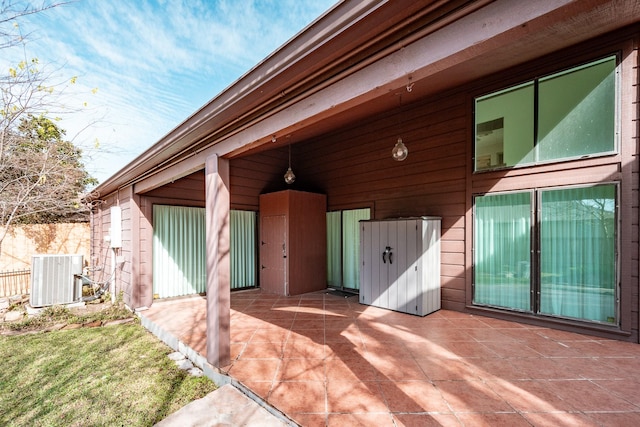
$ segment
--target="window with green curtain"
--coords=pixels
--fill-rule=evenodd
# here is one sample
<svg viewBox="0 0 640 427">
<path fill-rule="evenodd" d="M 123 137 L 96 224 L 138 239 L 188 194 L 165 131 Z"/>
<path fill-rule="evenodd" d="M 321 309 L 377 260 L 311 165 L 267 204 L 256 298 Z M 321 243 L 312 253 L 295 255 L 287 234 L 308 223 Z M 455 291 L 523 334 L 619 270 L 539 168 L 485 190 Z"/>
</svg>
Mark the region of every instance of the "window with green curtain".
<svg viewBox="0 0 640 427">
<path fill-rule="evenodd" d="M 540 191 L 540 312 L 544 314 L 602 322 L 612 323 L 616 322 L 616 268 L 616 187 L 612 184 L 590 187 Z"/>
<path fill-rule="evenodd" d="M 616 286 L 617 274 L 617 184 L 601 184 L 587 187 L 574 187 L 478 196 L 474 198 L 474 304 L 491 306 L 530 312 L 536 306 L 536 314 L 612 324 L 618 322 Z M 535 246 L 537 255 L 533 260 L 530 255 Z M 539 236 L 532 247 L 532 236 Z M 531 209 L 535 200 L 538 209 Z M 536 301 L 531 301 L 531 295 L 536 295 Z M 532 265 L 539 266 L 531 271 Z"/>
<path fill-rule="evenodd" d="M 605 58 L 476 98 L 475 103 L 475 156 L 474 169 L 478 171 L 588 156 L 615 152 L 616 88 L 616 55 Z"/>
<path fill-rule="evenodd" d="M 257 286 L 256 273 L 256 212 L 252 211 L 230 210 L 230 250 L 231 288 L 234 289 Z"/>
<path fill-rule="evenodd" d="M 327 212 L 327 260 L 328 286 L 332 287 L 354 289 L 359 289 L 359 221 L 370 219 L 370 208 L 362 208 L 337 211 Z"/>
<path fill-rule="evenodd" d="M 341 236 L 342 232 L 342 216 L 341 211 L 326 212 L 327 230 L 327 283 L 329 287 L 336 287 L 338 288 L 342 286 L 342 240 Z"/>
<path fill-rule="evenodd" d="M 205 208 L 175 206 L 153 205 L 153 292 L 156 297 L 163 298 L 202 293 L 206 292 L 206 265 Z"/>
<path fill-rule="evenodd" d="M 475 196 L 474 221 L 474 303 L 525 311 L 531 311 L 530 291 L 531 287 L 531 234 L 531 216 L 532 192 L 520 192 L 516 193 Z"/>
</svg>

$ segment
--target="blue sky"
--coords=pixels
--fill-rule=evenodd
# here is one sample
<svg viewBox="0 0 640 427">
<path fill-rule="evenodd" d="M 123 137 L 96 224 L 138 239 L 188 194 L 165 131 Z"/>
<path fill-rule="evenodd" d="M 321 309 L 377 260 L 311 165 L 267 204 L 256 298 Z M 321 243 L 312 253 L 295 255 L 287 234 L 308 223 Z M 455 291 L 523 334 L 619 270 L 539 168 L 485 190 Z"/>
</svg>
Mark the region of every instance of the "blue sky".
<svg viewBox="0 0 640 427">
<path fill-rule="evenodd" d="M 67 131 L 67 137 L 85 150 L 87 170 L 102 182 L 160 139 L 199 108 L 335 4 L 338 0 L 111 0 L 81 0 L 18 20 L 22 34 L 29 34 L 25 56 L 38 58 L 40 62 L 56 69 L 56 78 L 61 81 L 77 75 L 77 83 L 68 87 L 65 100 L 73 110 L 78 105 L 82 111 L 63 116 L 60 126 Z M 4 69 L 20 60 L 24 53 L 15 49 L 11 51 L 4 50 L 0 63 Z"/>
</svg>

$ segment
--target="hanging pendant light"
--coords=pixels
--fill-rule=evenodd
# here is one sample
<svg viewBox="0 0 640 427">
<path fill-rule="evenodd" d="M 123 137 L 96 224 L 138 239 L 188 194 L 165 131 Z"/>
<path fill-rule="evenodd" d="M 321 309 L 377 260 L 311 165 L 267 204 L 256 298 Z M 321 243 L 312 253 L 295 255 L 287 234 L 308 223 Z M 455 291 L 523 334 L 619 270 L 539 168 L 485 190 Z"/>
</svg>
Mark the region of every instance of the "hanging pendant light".
<svg viewBox="0 0 640 427">
<path fill-rule="evenodd" d="M 398 137 L 397 141 L 395 145 L 392 150 L 392 158 L 396 161 L 402 161 L 406 159 L 408 155 L 408 150 L 406 146 L 405 146 L 401 137 Z M 401 129 L 402 102 L 402 96 L 403 95 L 399 94 L 399 101 L 398 128 Z M 408 85 L 407 87 L 407 91 L 410 91 Z"/>
<path fill-rule="evenodd" d="M 296 177 L 291 168 L 291 146 L 289 143 L 289 159 L 288 168 L 285 174 L 284 175 L 284 179 L 286 183 L 290 185 L 291 184 L 295 181 Z"/>
<path fill-rule="evenodd" d="M 406 146 L 404 144 L 401 137 L 398 137 L 397 141 L 395 145 L 392 150 L 392 158 L 397 161 L 402 161 L 406 159 L 408 155 L 408 150 Z"/>
</svg>

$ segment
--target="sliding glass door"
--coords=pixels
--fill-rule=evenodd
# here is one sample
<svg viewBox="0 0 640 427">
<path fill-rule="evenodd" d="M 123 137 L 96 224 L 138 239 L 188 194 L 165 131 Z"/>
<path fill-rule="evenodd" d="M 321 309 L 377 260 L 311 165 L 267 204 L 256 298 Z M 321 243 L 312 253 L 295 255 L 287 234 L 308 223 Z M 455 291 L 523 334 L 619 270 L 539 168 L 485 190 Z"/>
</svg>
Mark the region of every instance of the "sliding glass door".
<svg viewBox="0 0 640 427">
<path fill-rule="evenodd" d="M 206 253 L 205 208 L 176 206 L 154 205 L 153 210 L 153 291 L 156 298 L 163 298 L 195 294 L 202 294 L 206 292 Z M 256 212 L 230 210 L 230 280 L 232 289 L 257 286 L 256 269 Z"/>
<path fill-rule="evenodd" d="M 474 296 L 474 304 L 531 312 L 536 314 L 606 323 L 617 323 L 616 290 L 617 277 L 616 184 L 607 184 L 587 187 L 577 187 L 477 196 L 474 200 Z"/>
<path fill-rule="evenodd" d="M 475 203 L 474 267 L 475 279 L 475 303 L 526 311 L 531 311 L 531 261 L 530 256 L 531 250 L 532 192 L 523 192 L 477 197 Z"/>
<path fill-rule="evenodd" d="M 547 191 L 540 192 L 540 312 L 548 315 L 612 323 L 615 322 L 616 242 L 615 187 L 611 185 Z"/>
<path fill-rule="evenodd" d="M 336 288 L 359 289 L 359 221 L 370 219 L 370 208 L 364 208 L 362 209 L 356 209 L 327 212 L 327 260 L 328 286 Z"/>
</svg>

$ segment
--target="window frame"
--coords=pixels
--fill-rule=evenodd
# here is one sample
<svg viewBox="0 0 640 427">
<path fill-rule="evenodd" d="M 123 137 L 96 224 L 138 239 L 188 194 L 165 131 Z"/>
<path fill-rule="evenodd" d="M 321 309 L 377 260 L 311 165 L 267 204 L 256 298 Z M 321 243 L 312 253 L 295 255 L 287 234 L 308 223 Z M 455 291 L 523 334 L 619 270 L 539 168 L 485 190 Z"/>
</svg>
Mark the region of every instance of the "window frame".
<svg viewBox="0 0 640 427">
<path fill-rule="evenodd" d="M 551 318 L 613 328 L 620 328 L 622 319 L 621 306 L 621 263 L 620 256 L 621 234 L 621 183 L 617 180 L 600 182 L 558 186 L 554 187 L 525 188 L 506 191 L 479 193 L 472 195 L 472 250 L 474 254 L 471 259 L 471 284 L 472 288 L 471 303 L 473 307 L 488 308 L 515 313 L 523 313 L 538 318 Z M 608 185 L 614 186 L 614 217 L 613 222 L 615 226 L 614 235 L 614 283 L 613 308 L 615 313 L 613 322 L 607 322 L 582 318 L 571 317 L 541 312 L 541 246 L 542 194 L 549 191 L 588 188 Z M 477 250 L 476 231 L 477 206 L 476 201 L 478 197 L 518 193 L 529 193 L 531 198 L 530 249 L 530 310 L 523 310 L 513 307 L 507 307 L 496 304 L 476 302 L 477 283 L 476 276 L 476 263 L 475 254 Z"/>
<path fill-rule="evenodd" d="M 473 139 L 472 146 L 472 174 L 478 174 L 496 171 L 513 169 L 567 162 L 585 159 L 611 156 L 620 154 L 620 80 L 621 56 L 619 52 L 606 54 L 590 60 L 547 73 L 538 75 L 501 88 L 474 96 L 472 102 L 473 129 L 472 134 Z M 538 145 L 539 114 L 538 109 L 539 83 L 606 62 L 615 59 L 614 76 L 614 101 L 613 124 L 613 145 L 612 150 L 544 160 L 539 160 Z M 512 165 L 502 164 L 478 169 L 478 137 L 477 108 L 478 102 L 487 99 L 524 88 L 530 85 L 534 88 L 532 103 L 533 115 L 532 119 L 533 125 L 533 141 L 532 154 L 533 160 L 529 162 L 517 163 Z M 502 153 L 504 157 L 504 148 Z"/>
</svg>

